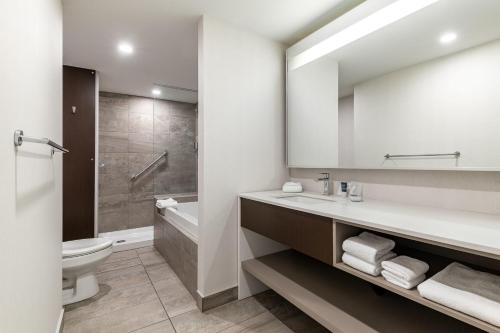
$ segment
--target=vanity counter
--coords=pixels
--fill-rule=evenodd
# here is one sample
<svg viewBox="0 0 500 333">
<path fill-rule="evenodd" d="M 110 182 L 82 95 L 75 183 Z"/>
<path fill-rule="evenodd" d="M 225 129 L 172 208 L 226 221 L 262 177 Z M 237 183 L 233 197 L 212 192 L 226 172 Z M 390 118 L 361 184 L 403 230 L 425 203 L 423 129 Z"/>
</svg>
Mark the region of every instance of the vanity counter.
<svg viewBox="0 0 500 333">
<path fill-rule="evenodd" d="M 475 253 L 496 259 L 500 259 L 500 215 L 495 215 L 445 209 L 380 201 L 368 199 L 362 202 L 352 202 L 346 199 L 309 193 L 284 193 L 280 191 L 266 191 L 240 194 L 240 198 L 247 199 L 343 221 L 357 226 L 374 229 L 418 239 L 434 242 L 454 248 L 468 249 Z M 323 199 L 324 203 L 315 203 L 293 202 L 283 199 L 284 196 L 303 196 L 314 198 Z"/>
</svg>

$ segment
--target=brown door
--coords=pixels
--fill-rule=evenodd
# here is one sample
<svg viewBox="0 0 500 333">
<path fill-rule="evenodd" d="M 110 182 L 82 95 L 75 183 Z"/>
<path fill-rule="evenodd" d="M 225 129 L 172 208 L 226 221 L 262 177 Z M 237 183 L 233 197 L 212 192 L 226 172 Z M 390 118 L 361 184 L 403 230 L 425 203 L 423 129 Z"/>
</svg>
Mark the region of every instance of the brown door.
<svg viewBox="0 0 500 333">
<path fill-rule="evenodd" d="M 95 71 L 76 67 L 64 66 L 63 73 L 63 145 L 71 152 L 64 154 L 63 162 L 63 241 L 94 237 L 94 209 L 95 149 L 95 112 L 96 94 Z"/>
</svg>

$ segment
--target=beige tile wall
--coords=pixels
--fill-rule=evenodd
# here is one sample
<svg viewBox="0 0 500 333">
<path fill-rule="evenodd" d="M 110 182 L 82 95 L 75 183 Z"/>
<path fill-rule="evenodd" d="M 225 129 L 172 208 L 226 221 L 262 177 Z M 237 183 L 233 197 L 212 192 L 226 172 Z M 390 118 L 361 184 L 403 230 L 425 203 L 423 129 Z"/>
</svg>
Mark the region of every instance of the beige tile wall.
<svg viewBox="0 0 500 333">
<path fill-rule="evenodd" d="M 157 194 L 197 192 L 197 154 L 194 149 L 195 129 L 197 118 L 194 104 L 167 101 L 141 97 L 101 92 L 99 103 L 99 232 L 105 232 L 153 225 L 154 219 L 153 196 Z M 130 177 L 138 172 L 166 149 L 169 153 L 168 157 L 135 181 L 131 181 Z"/>
</svg>

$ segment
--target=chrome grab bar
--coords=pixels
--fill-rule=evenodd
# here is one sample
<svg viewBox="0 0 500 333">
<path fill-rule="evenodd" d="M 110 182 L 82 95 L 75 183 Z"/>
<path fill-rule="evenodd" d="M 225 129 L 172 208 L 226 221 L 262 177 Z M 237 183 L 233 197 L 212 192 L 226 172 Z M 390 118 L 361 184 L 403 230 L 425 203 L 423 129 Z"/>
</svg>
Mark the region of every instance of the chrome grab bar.
<svg viewBox="0 0 500 333">
<path fill-rule="evenodd" d="M 145 172 L 157 163 L 159 160 L 168 155 L 168 153 L 169 152 L 165 151 L 158 157 L 153 161 L 150 163 L 143 169 L 138 173 L 132 176 L 131 179 L 133 181 L 135 180 Z"/>
<path fill-rule="evenodd" d="M 462 154 L 458 151 L 452 153 L 430 154 L 417 154 L 399 155 L 395 155 L 387 154 L 383 156 L 387 159 L 391 158 L 408 157 L 430 157 L 449 156 L 454 156 L 455 158 L 459 158 L 461 155 Z"/>
<path fill-rule="evenodd" d="M 17 147 L 22 145 L 24 141 L 28 142 L 46 144 L 58 151 L 64 153 L 68 153 L 69 151 L 60 145 L 47 138 L 37 138 L 29 137 L 25 136 L 23 131 L 21 130 L 16 130 L 14 133 L 14 145 Z"/>
</svg>

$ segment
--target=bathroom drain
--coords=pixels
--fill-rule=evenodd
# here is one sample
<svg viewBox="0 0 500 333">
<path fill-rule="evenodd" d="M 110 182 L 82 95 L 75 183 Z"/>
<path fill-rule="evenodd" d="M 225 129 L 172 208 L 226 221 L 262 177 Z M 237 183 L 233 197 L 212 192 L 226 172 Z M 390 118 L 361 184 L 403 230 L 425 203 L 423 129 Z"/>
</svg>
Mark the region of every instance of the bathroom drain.
<svg viewBox="0 0 500 333">
<path fill-rule="evenodd" d="M 123 243 L 127 241 L 125 240 L 120 240 L 116 241 L 116 243 Z"/>
</svg>

